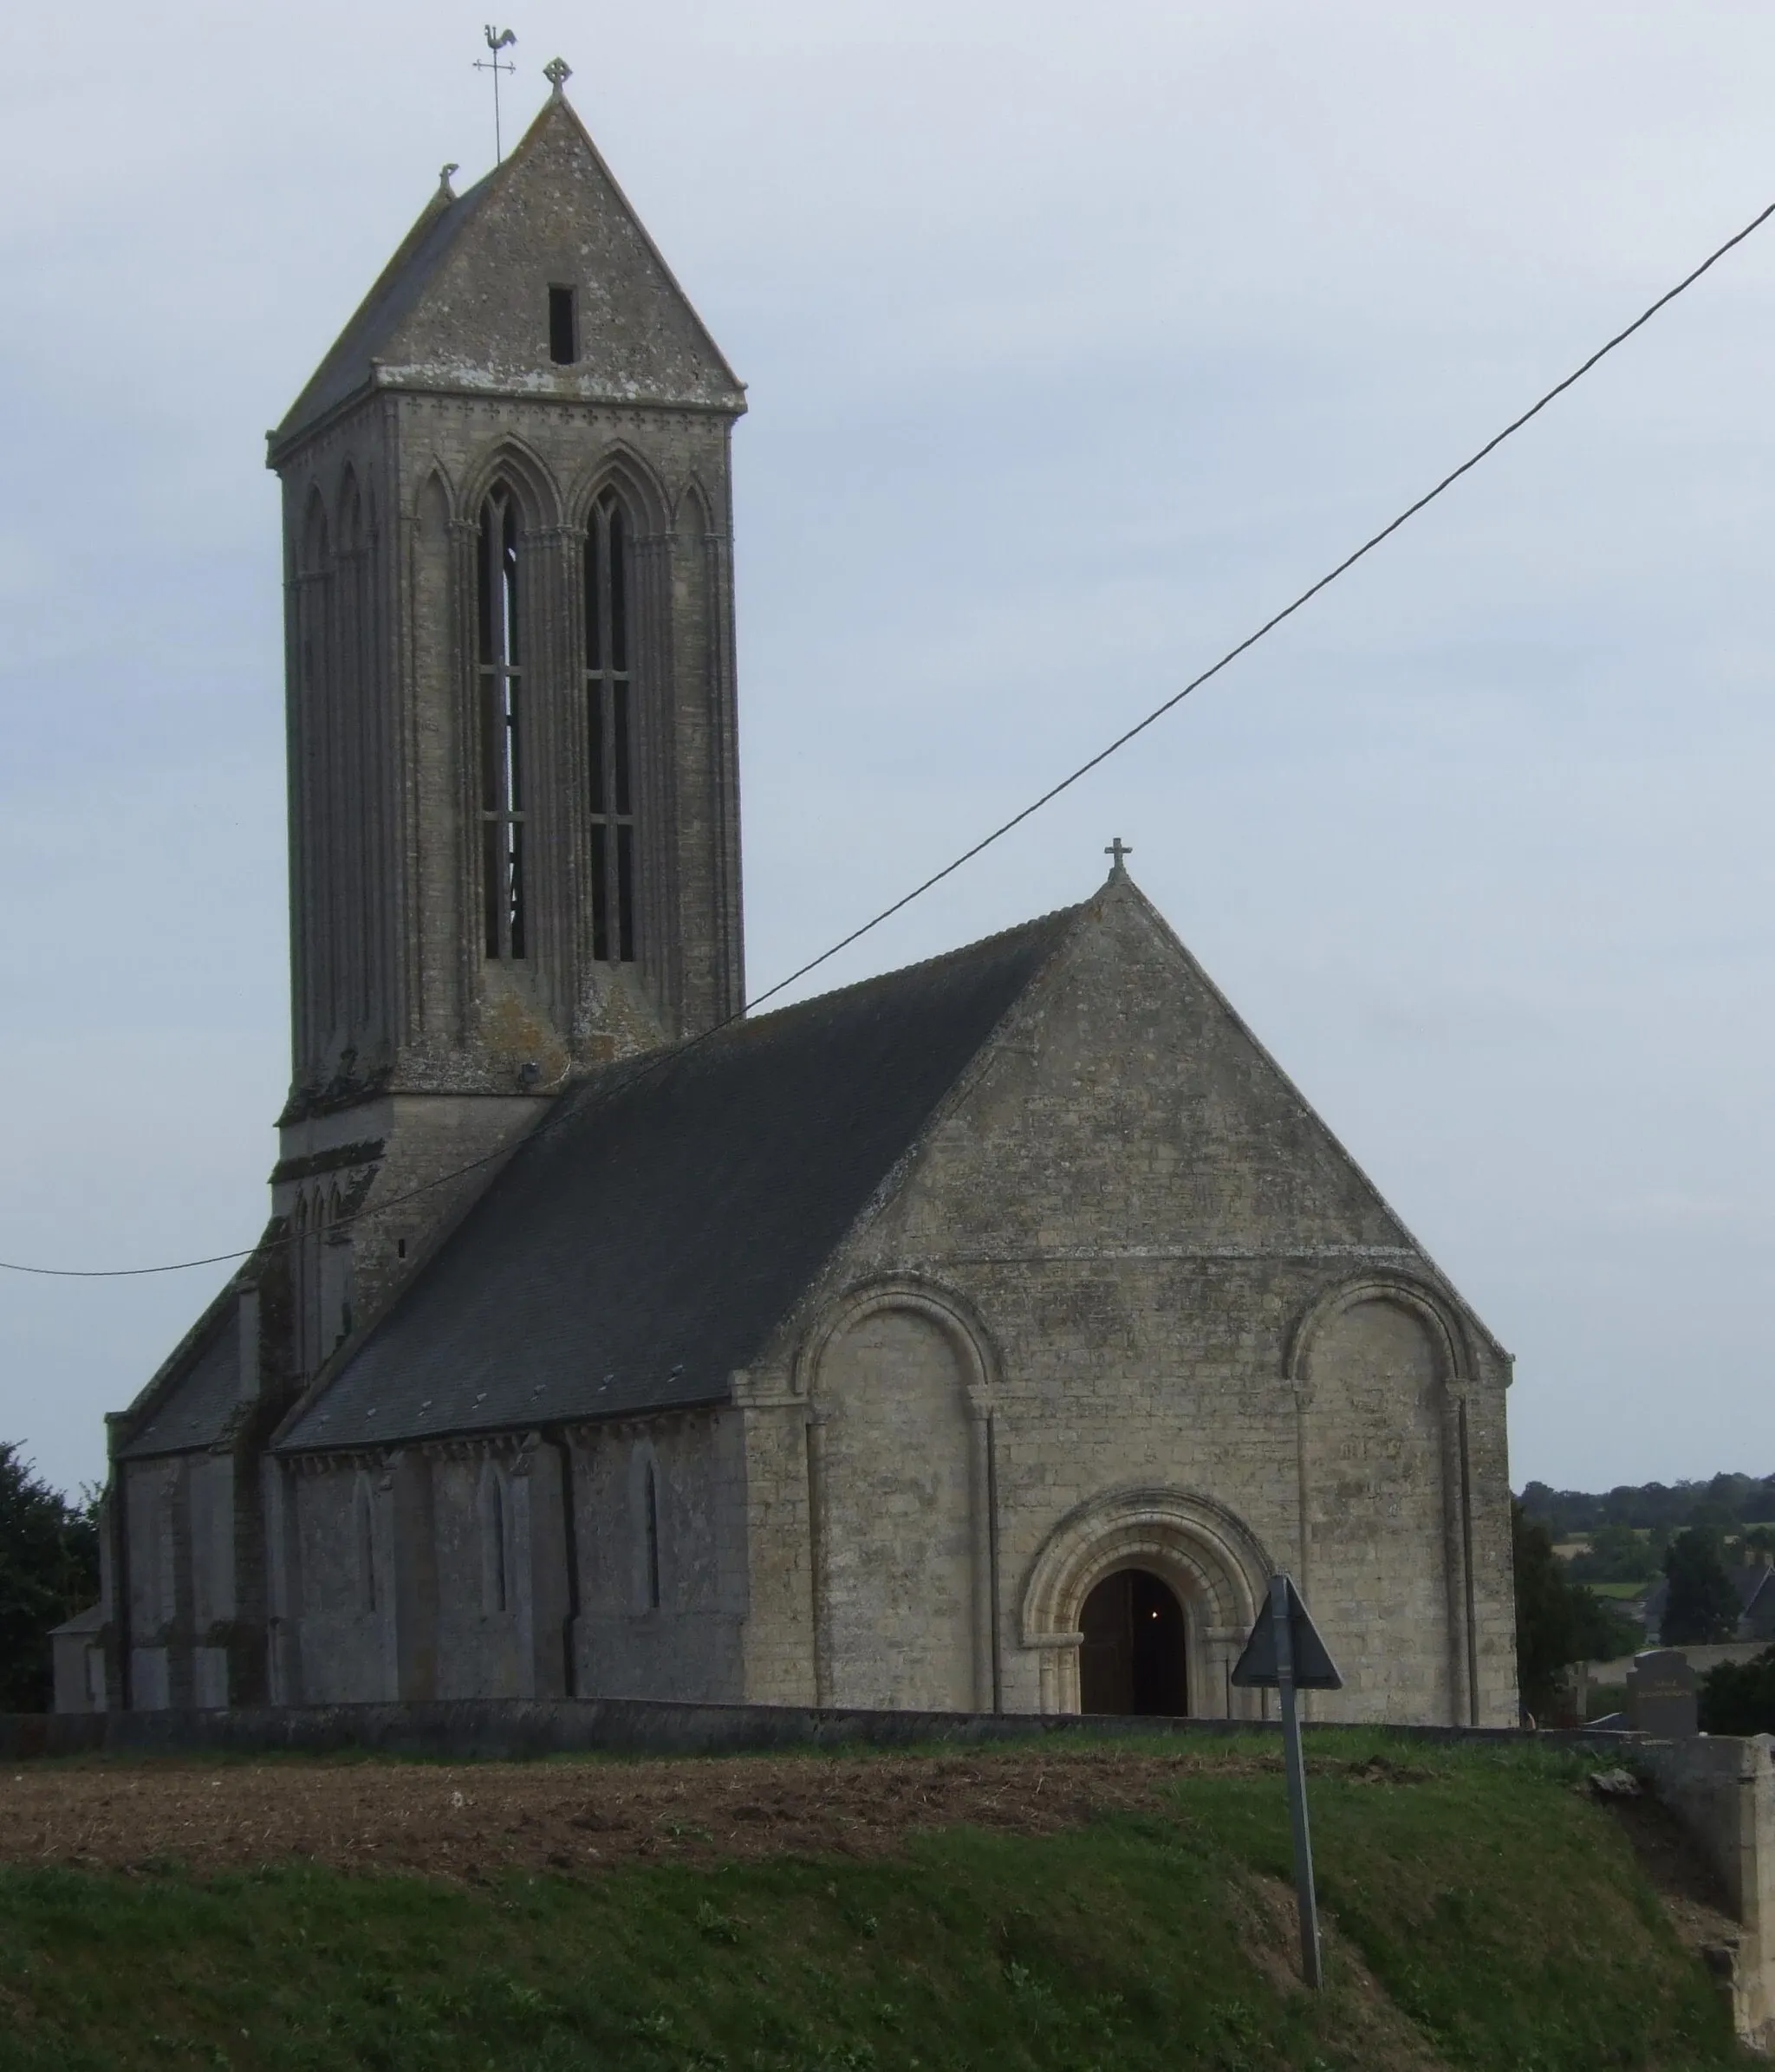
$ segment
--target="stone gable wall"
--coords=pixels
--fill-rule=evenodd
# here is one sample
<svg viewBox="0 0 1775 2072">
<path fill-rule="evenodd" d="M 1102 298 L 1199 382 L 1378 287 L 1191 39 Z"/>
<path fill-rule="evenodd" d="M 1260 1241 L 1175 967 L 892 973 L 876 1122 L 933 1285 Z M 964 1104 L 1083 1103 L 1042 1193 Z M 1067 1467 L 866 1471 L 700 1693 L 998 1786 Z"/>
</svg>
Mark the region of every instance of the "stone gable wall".
<svg viewBox="0 0 1775 2072">
<path fill-rule="evenodd" d="M 1270 1563 L 1295 1572 L 1348 1681 L 1344 1692 L 1312 1701 L 1319 1717 L 1505 1725 L 1515 1710 L 1502 1357 L 1360 1173 L 1131 890 L 1109 894 L 1024 1007 L 746 1388 L 771 1530 L 753 1529 L 755 1624 L 748 1635 L 749 1695 L 796 1703 L 813 1695 L 803 1634 L 835 1663 L 868 1649 L 868 1630 L 820 1614 L 777 1521 L 794 1506 L 793 1456 L 822 1417 L 818 1345 L 829 1315 L 870 1288 L 917 1289 L 948 1306 L 979 1364 L 991 1530 L 981 1535 L 999 1702 L 1011 1710 L 1057 1710 L 1077 1702 L 1076 1624 L 1082 1589 L 1107 1565 L 1148 1566 L 1173 1583 L 1189 1614 L 1192 1709 L 1220 1715 L 1252 1709 L 1226 1679 Z M 933 1688 L 904 1702 L 946 1703 Z"/>
</svg>

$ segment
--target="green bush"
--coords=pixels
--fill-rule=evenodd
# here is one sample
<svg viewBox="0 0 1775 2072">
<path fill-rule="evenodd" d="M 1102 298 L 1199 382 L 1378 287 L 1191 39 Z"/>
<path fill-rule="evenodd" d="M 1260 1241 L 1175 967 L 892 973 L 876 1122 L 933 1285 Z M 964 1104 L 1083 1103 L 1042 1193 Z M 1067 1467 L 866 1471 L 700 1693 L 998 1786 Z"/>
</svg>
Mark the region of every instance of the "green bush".
<svg viewBox="0 0 1775 2072">
<path fill-rule="evenodd" d="M 98 1533 L 93 1503 L 74 1504 L 35 1475 L 16 1442 L 0 1442 L 0 1711 L 46 1711 L 53 1699 L 49 1631 L 99 1596 Z"/>
<path fill-rule="evenodd" d="M 1732 1640 L 1736 1633 L 1740 1610 L 1737 1592 L 1726 1571 L 1717 1533 L 1698 1525 L 1679 1534 L 1666 1553 L 1663 1566 L 1669 1587 L 1660 1635 L 1665 1647 L 1715 1643 Z"/>
<path fill-rule="evenodd" d="M 1775 1646 L 1770 1647 L 1746 1663 L 1723 1663 L 1705 1673 L 1700 1680 L 1699 1705 L 1700 1727 L 1705 1732 L 1732 1735 L 1775 1733 Z"/>
</svg>

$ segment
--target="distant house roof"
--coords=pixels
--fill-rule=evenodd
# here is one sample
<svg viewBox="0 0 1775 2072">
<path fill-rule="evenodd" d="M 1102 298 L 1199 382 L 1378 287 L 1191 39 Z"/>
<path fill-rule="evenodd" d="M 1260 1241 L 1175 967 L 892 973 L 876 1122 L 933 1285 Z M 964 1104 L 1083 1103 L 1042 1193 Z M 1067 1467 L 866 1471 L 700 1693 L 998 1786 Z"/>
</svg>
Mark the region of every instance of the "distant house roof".
<svg viewBox="0 0 1775 2072">
<path fill-rule="evenodd" d="M 50 1637 L 89 1635 L 101 1632 L 107 1622 L 106 1610 L 103 1602 L 100 1601 L 77 1613 L 61 1624 L 50 1629 Z"/>
<path fill-rule="evenodd" d="M 1069 909 L 933 960 L 606 1069 L 564 1094 L 386 1317 L 289 1420 L 275 1444 L 280 1452 L 339 1450 L 416 1438 L 524 1426 L 718 1401 L 801 1296 L 990 1035 L 1062 940 L 1080 909 Z"/>
<path fill-rule="evenodd" d="M 1739 1637 L 1747 1639 L 1775 1636 L 1775 1567 L 1752 1563 L 1733 1568 L 1728 1573 L 1739 1596 L 1740 1606 Z"/>
</svg>

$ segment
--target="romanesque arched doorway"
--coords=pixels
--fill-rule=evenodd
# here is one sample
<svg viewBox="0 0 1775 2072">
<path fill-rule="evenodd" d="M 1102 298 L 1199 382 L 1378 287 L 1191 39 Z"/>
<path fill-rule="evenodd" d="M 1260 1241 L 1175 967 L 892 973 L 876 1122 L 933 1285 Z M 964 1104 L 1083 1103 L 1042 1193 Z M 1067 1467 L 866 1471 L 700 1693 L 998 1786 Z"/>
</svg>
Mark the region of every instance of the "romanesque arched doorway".
<svg viewBox="0 0 1775 2072">
<path fill-rule="evenodd" d="M 1176 1488 L 1144 1486 L 1110 1490 L 1082 1504 L 1055 1523 L 1036 1554 L 1022 1592 L 1022 1646 L 1038 1653 L 1037 1688 L 1029 1692 L 1044 1712 L 1133 1711 L 1183 1713 L 1200 1718 L 1258 1717 L 1255 1693 L 1232 1690 L 1229 1677 L 1276 1563 L 1237 1515 L 1210 1497 Z M 1121 1694 L 1099 1688 L 1096 1673 L 1116 1676 L 1109 1642 L 1119 1625 L 1125 1637 L 1125 1678 Z M 1139 1699 L 1134 1688 L 1135 1628 L 1143 1632 Z M 1088 1639 L 1096 1634 L 1091 1691 L 1083 1688 Z"/>
<path fill-rule="evenodd" d="M 1161 1577 L 1142 1568 L 1123 1568 L 1107 1575 L 1090 1590 L 1082 1609 L 1079 1664 L 1081 1710 L 1084 1712 L 1182 1717 L 1189 1712 L 1186 1616 L 1178 1595 Z"/>
</svg>

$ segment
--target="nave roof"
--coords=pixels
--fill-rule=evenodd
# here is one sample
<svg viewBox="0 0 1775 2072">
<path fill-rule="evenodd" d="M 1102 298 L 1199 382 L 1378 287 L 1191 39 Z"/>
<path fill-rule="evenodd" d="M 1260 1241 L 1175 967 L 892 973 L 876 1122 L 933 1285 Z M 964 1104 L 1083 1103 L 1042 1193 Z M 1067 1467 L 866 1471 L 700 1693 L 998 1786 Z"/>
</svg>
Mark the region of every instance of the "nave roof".
<svg viewBox="0 0 1775 2072">
<path fill-rule="evenodd" d="M 275 1444 L 284 1452 L 353 1449 L 419 1438 L 548 1425 L 719 1401 L 789 1313 L 1083 910 L 1072 907 L 929 961 L 609 1068 L 567 1091 L 387 1314 L 293 1414 Z"/>
</svg>

